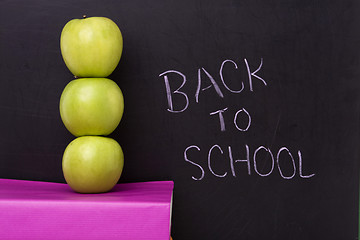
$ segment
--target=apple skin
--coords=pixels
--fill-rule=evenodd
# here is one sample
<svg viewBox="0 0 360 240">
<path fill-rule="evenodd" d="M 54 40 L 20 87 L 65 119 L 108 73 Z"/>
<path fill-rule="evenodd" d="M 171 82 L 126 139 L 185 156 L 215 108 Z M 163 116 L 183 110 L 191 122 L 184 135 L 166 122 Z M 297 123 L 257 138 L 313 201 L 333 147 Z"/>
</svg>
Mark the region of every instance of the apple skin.
<svg viewBox="0 0 360 240">
<path fill-rule="evenodd" d="M 64 176 L 67 183 L 75 192 L 82 193 L 101 193 L 110 191 L 117 183 L 120 178 L 124 164 L 124 157 L 122 149 L 118 142 L 111 138 L 99 136 L 83 136 L 75 139 L 67 146 L 64 152 L 62 162 L 62 167 Z"/>
<path fill-rule="evenodd" d="M 121 90 L 115 82 L 106 78 L 81 78 L 70 81 L 66 86 L 61 94 L 59 107 L 60 109 L 60 116 L 66 128 L 76 137 L 87 135 L 101 135 L 106 136 L 113 132 L 120 123 L 124 109 L 124 98 Z"/>
<path fill-rule="evenodd" d="M 111 19 L 104 17 L 88 17 L 81 19 L 74 19 L 69 21 L 64 27 L 61 33 L 60 40 L 60 47 L 62 56 L 66 65 L 75 77 L 107 77 L 115 70 L 121 58 L 123 47 L 123 39 L 119 28 Z"/>
</svg>

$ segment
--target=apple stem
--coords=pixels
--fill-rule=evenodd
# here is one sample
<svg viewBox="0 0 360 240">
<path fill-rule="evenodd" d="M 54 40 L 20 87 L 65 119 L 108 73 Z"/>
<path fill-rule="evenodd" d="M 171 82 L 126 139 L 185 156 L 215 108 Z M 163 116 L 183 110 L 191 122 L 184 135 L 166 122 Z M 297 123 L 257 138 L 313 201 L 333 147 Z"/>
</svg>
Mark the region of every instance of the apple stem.
<svg viewBox="0 0 360 240">
<path fill-rule="evenodd" d="M 84 14 L 83 17 L 84 18 L 86 18 L 88 16 Z"/>
</svg>

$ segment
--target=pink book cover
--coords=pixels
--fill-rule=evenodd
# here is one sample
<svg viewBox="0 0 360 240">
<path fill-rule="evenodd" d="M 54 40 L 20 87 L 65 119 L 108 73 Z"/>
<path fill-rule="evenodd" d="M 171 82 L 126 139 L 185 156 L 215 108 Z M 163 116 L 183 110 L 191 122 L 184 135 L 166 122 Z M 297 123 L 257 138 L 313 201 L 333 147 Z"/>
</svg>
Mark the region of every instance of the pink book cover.
<svg viewBox="0 0 360 240">
<path fill-rule="evenodd" d="M 109 240 L 113 239 L 124 240 L 139 240 L 143 239 L 152 240 L 170 240 L 172 198 L 174 185 L 173 181 L 161 181 L 117 184 L 111 192 L 98 194 L 81 194 L 73 192 L 67 184 L 18 180 L 0 179 L 0 239 L 34 239 L 39 240 L 44 239 L 48 240 L 59 239 L 85 239 L 90 240 L 94 239 Z"/>
</svg>

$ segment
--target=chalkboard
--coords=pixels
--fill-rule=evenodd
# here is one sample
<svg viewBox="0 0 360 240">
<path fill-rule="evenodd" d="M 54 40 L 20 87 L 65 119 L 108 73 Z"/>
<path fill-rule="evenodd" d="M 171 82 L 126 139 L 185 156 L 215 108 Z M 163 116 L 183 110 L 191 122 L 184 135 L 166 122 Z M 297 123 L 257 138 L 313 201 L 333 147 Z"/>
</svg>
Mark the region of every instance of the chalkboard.
<svg viewBox="0 0 360 240">
<path fill-rule="evenodd" d="M 0 99 L 0 177 L 41 181 L 64 182 L 61 167 L 62 154 L 68 143 L 75 138 L 65 128 L 60 118 L 58 106 L 61 93 L 65 86 L 73 77 L 62 60 L 59 44 L 61 30 L 67 21 L 83 16 L 107 16 L 117 23 L 124 37 L 124 51 L 119 65 L 109 78 L 117 82 L 124 94 L 125 112 L 119 127 L 110 135 L 122 145 L 125 156 L 125 166 L 120 182 L 137 182 L 155 180 L 173 180 L 175 184 L 172 232 L 173 239 L 228 239 L 358 239 L 359 161 L 360 66 L 359 62 L 360 36 L 359 2 L 355 0 L 329 1 L 301 0 L 279 0 L 163 1 L 129 0 L 75 1 L 13 0 L 0 2 L 0 66 L 1 76 Z"/>
</svg>

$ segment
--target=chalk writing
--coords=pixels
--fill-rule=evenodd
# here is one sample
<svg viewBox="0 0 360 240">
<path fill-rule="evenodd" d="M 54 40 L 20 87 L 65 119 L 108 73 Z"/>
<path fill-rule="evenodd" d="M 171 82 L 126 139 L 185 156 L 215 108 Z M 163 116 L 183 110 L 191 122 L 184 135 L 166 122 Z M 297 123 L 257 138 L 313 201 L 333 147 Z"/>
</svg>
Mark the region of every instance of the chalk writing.
<svg viewBox="0 0 360 240">
<path fill-rule="evenodd" d="M 236 128 L 240 131 L 247 131 L 249 128 L 251 124 L 251 117 L 249 113 L 246 109 L 243 108 L 241 109 L 236 112 L 234 117 L 234 121 L 233 121 Z M 243 112 L 247 115 L 248 121 L 247 126 L 244 128 L 239 127 L 237 123 L 237 121 L 239 113 L 242 113 Z"/>
<path fill-rule="evenodd" d="M 160 73 L 158 77 L 163 77 L 165 85 L 168 105 L 167 111 L 174 113 L 180 113 L 185 111 L 189 106 L 189 99 L 188 95 L 183 88 L 187 82 L 187 78 L 185 74 L 179 71 L 175 70 L 167 70 L 167 71 Z M 203 67 L 202 67 L 197 70 L 197 86 L 194 97 L 195 103 L 200 103 L 200 93 L 209 89 L 213 88 L 218 96 L 224 99 L 224 95 L 219 86 L 212 75 Z M 263 59 L 261 58 L 259 67 L 255 71 L 251 71 L 248 61 L 244 59 L 248 75 L 249 91 L 253 92 L 254 90 L 253 84 L 254 78 L 259 80 L 264 86 L 267 86 L 267 82 L 261 77 L 256 74 L 262 69 L 263 63 Z M 238 68 L 237 64 L 232 60 L 227 59 L 222 62 L 219 72 L 219 76 L 223 85 L 229 92 L 234 93 L 241 93 L 244 89 L 244 81 L 241 82 L 242 86 L 241 90 L 234 90 L 230 89 L 226 83 L 223 75 L 225 63 L 232 63 L 235 65 L 235 69 L 239 69 Z M 174 95 L 179 95 L 183 97 L 179 98 L 175 107 L 174 99 Z M 180 76 L 181 82 L 177 87 L 170 87 L 178 82 Z M 211 84 L 203 88 L 204 83 L 207 79 Z M 173 81 L 170 85 L 170 76 Z M 202 76 L 205 75 L 205 78 Z M 171 89 L 175 88 L 175 90 Z"/>
<path fill-rule="evenodd" d="M 256 148 L 251 153 L 251 147 L 247 144 L 244 145 L 245 151 L 244 157 L 240 158 L 235 158 L 233 154 L 233 149 L 230 145 L 224 148 L 219 144 L 215 144 L 209 147 L 207 151 L 206 157 L 202 154 L 203 150 L 196 144 L 191 144 L 183 151 L 183 157 L 185 161 L 195 168 L 194 172 L 191 177 L 194 181 L 201 181 L 208 173 L 216 178 L 237 177 L 240 168 L 246 167 L 247 174 L 251 176 L 252 172 L 261 177 L 267 177 L 276 173 L 283 179 L 289 180 L 297 176 L 303 179 L 307 179 L 316 175 L 313 173 L 307 175 L 303 173 L 303 165 L 302 152 L 298 150 L 296 156 L 286 147 L 281 147 L 276 153 L 268 147 L 262 145 Z M 187 78 L 185 74 L 176 70 L 168 70 L 158 75 L 163 78 L 165 86 L 167 103 L 167 110 L 171 113 L 180 114 L 188 109 L 192 100 L 189 93 L 186 93 L 184 87 L 187 83 Z M 239 71 L 238 64 L 231 59 L 227 59 L 222 62 L 218 71 L 221 85 L 229 92 L 233 94 L 238 94 L 246 90 L 254 92 L 254 84 L 257 80 L 257 87 L 265 87 L 269 85 L 260 74 L 263 64 L 263 58 L 260 59 L 259 66 L 252 72 L 248 61 L 245 57 L 243 60 L 247 74 L 246 85 L 242 79 L 240 89 L 233 89 L 229 87 L 230 80 L 234 79 L 225 79 L 225 70 L 230 71 Z M 194 101 L 197 105 L 201 100 L 200 96 L 201 92 L 212 89 L 219 98 L 224 98 L 224 94 L 215 78 L 203 67 L 197 68 L 197 83 L 194 95 Z M 236 111 L 233 118 L 234 129 L 240 132 L 245 132 L 250 129 L 252 122 L 251 114 L 244 107 Z M 227 112 L 228 106 L 209 113 L 209 117 L 217 116 L 220 132 L 227 131 L 225 118 L 229 117 Z M 259 161 L 268 163 L 270 167 L 266 170 L 259 168 Z M 226 171 L 216 168 L 219 164 L 225 166 Z M 206 158 L 206 166 L 200 159 Z M 237 82 L 241 79 L 235 79 Z"/>
<path fill-rule="evenodd" d="M 225 131 L 226 130 L 225 125 L 223 114 L 228 108 L 223 108 L 225 109 L 221 109 L 214 112 L 211 112 L 210 115 L 213 115 L 218 114 L 220 123 L 220 129 L 221 131 Z"/>
<path fill-rule="evenodd" d="M 185 85 L 186 81 L 186 76 L 180 72 L 178 71 L 172 70 L 170 70 L 160 74 L 159 76 L 164 76 L 164 78 L 166 89 L 168 104 L 169 108 L 167 110 L 174 113 L 178 113 L 182 112 L 186 110 L 189 104 L 189 100 L 187 94 L 183 93 L 185 92 L 178 91 Z M 177 74 L 181 76 L 183 81 L 182 82 L 179 88 L 178 87 L 175 91 L 171 92 L 168 76 L 169 73 L 173 73 Z M 185 105 L 182 109 L 178 110 L 174 110 L 172 97 L 172 93 L 175 94 L 179 94 L 185 97 Z"/>
<path fill-rule="evenodd" d="M 221 178 L 228 176 L 228 171 L 220 172 L 212 166 L 216 160 L 224 165 L 228 165 L 233 177 L 237 177 L 236 169 L 243 167 L 237 164 L 242 163 L 246 165 L 247 174 L 252 175 L 252 170 L 261 177 L 266 177 L 275 173 L 275 165 L 277 166 L 278 174 L 284 179 L 293 179 L 297 173 L 300 178 L 312 178 L 315 174 L 304 175 L 302 165 L 303 164 L 301 151 L 297 151 L 297 158 L 294 158 L 288 147 L 282 147 L 278 150 L 275 158 L 270 148 L 264 146 L 260 146 L 251 153 L 249 145 L 245 145 L 245 159 L 238 159 L 234 158 L 231 145 L 227 147 L 227 151 L 225 154 L 223 149 L 220 145 L 216 144 L 211 146 L 207 152 L 207 166 L 200 165 L 201 159 L 195 157 L 192 150 L 195 149 L 199 152 L 201 152 L 200 146 L 192 145 L 186 148 L 184 152 L 184 158 L 186 162 L 188 162 L 200 170 L 200 176 L 191 176 L 195 180 L 202 180 L 205 175 L 205 170 L 208 169 L 210 174 L 216 177 Z M 266 159 L 270 162 L 271 168 L 266 172 L 260 172 L 258 165 L 258 151 L 264 151 L 271 157 Z M 292 175 L 285 175 L 282 167 L 280 161 L 289 161 L 289 155 L 292 167 Z M 214 157 L 215 150 L 220 153 L 221 157 L 219 159 L 218 154 Z M 296 165 L 300 167 L 297 170 Z"/>
</svg>

